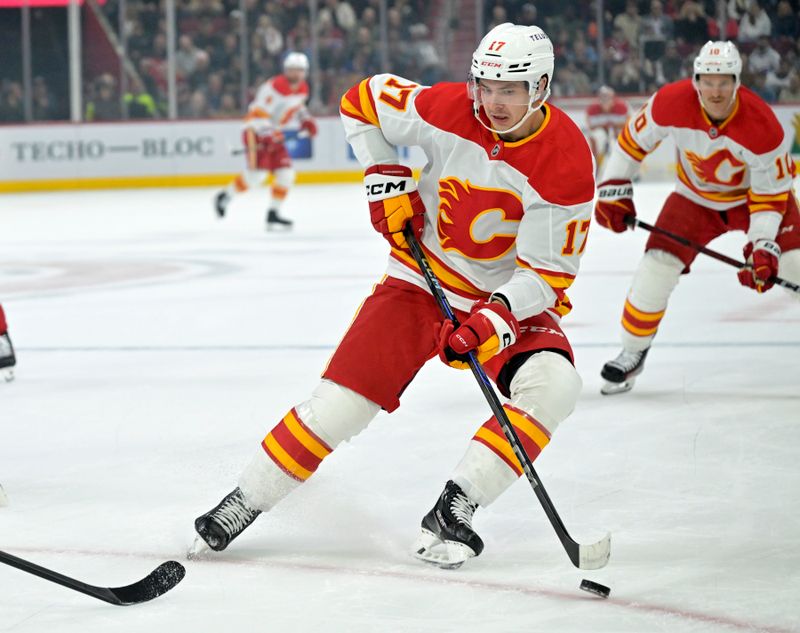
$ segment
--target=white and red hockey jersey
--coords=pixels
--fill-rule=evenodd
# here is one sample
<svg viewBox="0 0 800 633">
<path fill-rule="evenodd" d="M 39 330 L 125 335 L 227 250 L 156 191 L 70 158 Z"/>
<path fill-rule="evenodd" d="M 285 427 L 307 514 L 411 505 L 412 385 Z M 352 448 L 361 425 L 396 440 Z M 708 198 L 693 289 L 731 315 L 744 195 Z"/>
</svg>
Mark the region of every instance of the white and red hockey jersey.
<svg viewBox="0 0 800 633">
<path fill-rule="evenodd" d="M 545 104 L 545 120 L 537 132 L 518 142 L 505 142 L 479 124 L 473 114 L 473 104 L 463 83 L 442 83 L 427 88 L 388 73 L 362 80 L 342 97 L 340 110 L 347 137 L 362 165 L 398 163 L 396 145 L 420 146 L 428 158 L 417 187 L 427 210 L 422 244 L 448 298 L 457 309 L 468 310 L 474 301 L 499 291 L 509 300 L 514 315 L 521 320 L 547 310 L 560 317 L 572 308 L 565 292 L 575 278 L 586 243 L 594 193 L 594 162 L 586 140 L 577 126 L 558 108 Z M 409 254 L 393 248 L 386 274 L 428 288 Z"/>
<path fill-rule="evenodd" d="M 621 133 L 603 172 L 602 180 L 628 179 L 637 171 L 639 163 L 667 136 L 675 140 L 677 154 L 677 192 L 696 203 L 713 210 L 721 211 L 746 203 L 751 214 L 751 227 L 758 223 L 761 236 L 774 239 L 792 187 L 794 168 L 783 128 L 768 105 L 747 87 L 739 87 L 733 111 L 723 122 L 715 123 L 711 121 L 700 104 L 697 92 L 688 78 L 662 87 L 649 100 L 629 121 Z M 752 214 L 760 214 L 756 221 Z"/>
<path fill-rule="evenodd" d="M 621 131 L 627 120 L 629 115 L 629 108 L 627 104 L 624 100 L 615 97 L 612 102 L 611 106 L 608 110 L 604 110 L 600 102 L 593 102 L 587 108 L 586 113 L 587 125 L 590 130 L 603 129 L 616 136 Z"/>
<path fill-rule="evenodd" d="M 251 128 L 258 134 L 275 130 L 295 129 L 299 128 L 301 123 L 310 116 L 306 107 L 306 102 L 309 96 L 309 88 L 307 83 L 303 81 L 293 87 L 284 75 L 278 75 L 264 82 L 259 88 L 254 99 L 249 106 L 244 126 Z"/>
</svg>

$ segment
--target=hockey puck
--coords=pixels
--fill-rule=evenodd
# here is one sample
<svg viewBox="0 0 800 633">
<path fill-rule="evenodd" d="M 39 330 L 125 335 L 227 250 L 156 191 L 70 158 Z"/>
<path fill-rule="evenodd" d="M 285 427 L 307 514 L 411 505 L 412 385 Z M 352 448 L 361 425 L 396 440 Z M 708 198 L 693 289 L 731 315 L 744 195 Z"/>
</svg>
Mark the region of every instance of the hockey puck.
<svg viewBox="0 0 800 633">
<path fill-rule="evenodd" d="M 580 589 L 596 595 L 604 599 L 609 597 L 611 591 L 609 587 L 583 578 L 580 585 Z"/>
</svg>

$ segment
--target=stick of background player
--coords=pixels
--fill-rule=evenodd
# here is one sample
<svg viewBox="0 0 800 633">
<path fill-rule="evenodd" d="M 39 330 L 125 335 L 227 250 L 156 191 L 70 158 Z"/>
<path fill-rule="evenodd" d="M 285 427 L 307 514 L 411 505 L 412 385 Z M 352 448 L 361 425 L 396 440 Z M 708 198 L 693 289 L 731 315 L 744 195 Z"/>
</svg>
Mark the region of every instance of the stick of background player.
<svg viewBox="0 0 800 633">
<path fill-rule="evenodd" d="M 15 352 L 8 333 L 8 327 L 4 310 L 0 303 L 0 376 L 4 381 L 9 382 L 14 379 L 14 368 L 16 364 Z"/>
<path fill-rule="evenodd" d="M 343 96 L 340 109 L 346 136 L 365 171 L 365 183 L 372 224 L 392 245 L 386 276 L 363 303 L 309 398 L 293 407 L 267 435 L 231 493 L 194 523 L 198 534 L 190 553 L 223 549 L 259 516 L 308 479 L 339 444 L 362 431 L 381 409 L 392 412 L 400 406 L 400 395 L 425 363 L 437 355 L 451 367 L 468 368 L 464 354 L 474 350 L 485 371 L 508 400 L 505 411 L 529 459 L 535 460 L 560 424 L 572 412 L 582 386 L 569 343 L 558 322 L 572 307 L 565 292 L 577 273 L 589 224 L 594 190 L 594 160 L 579 128 L 559 109 L 546 103 L 555 67 L 552 44 L 540 27 L 503 24 L 486 35 L 473 55 L 468 91 L 459 83 L 441 83 L 428 88 L 388 73 L 364 79 Z M 493 415 L 478 430 L 433 508 L 422 520 L 422 532 L 412 551 L 422 561 L 453 568 L 481 552 L 484 544 L 471 525 L 476 508 L 489 505 L 522 475 L 523 469 Z M 401 232 L 407 222 L 412 226 L 462 326 L 443 319 Z M 417 186 L 409 168 L 398 164 L 398 145 L 419 145 L 430 159 Z"/>
<path fill-rule="evenodd" d="M 225 216 L 229 202 L 234 195 L 264 184 L 268 173 L 272 173 L 271 199 L 266 216 L 266 226 L 268 230 L 275 228 L 291 229 L 292 221 L 280 215 L 281 207 L 295 179 L 295 173 L 284 140 L 283 130 L 300 128 L 301 133 L 314 137 L 318 127 L 305 106 L 309 93 L 306 77 L 309 65 L 307 57 L 303 53 L 293 52 L 287 55 L 283 64 L 284 72 L 262 84 L 248 110 L 244 125 L 243 138 L 247 167 L 242 173 L 215 197 L 215 208 L 219 217 Z"/>
<path fill-rule="evenodd" d="M 626 224 L 634 225 L 650 232 L 659 233 L 712 258 L 732 266 L 739 270 L 749 268 L 752 270 L 752 266 L 736 259 L 698 244 L 664 229 L 651 225 L 631 215 L 627 215 L 625 219 Z M 787 289 L 796 293 L 800 293 L 800 284 L 796 284 L 788 281 L 778 276 L 771 276 L 768 281 Z"/>
<path fill-rule="evenodd" d="M 675 191 L 668 196 L 654 225 L 703 246 L 722 234 L 737 230 L 747 232 L 744 254 L 747 267 L 737 272 L 740 283 L 761 293 L 770 289 L 777 274 L 796 285 L 800 280 L 800 213 L 792 188 L 794 170 L 783 128 L 768 105 L 752 91 L 740 85 L 742 62 L 735 45 L 729 42 L 707 42 L 694 61 L 694 77 L 663 86 L 629 119 L 603 168 L 594 217 L 601 225 L 618 233 L 632 227 L 631 218 L 635 218 L 632 180 L 645 156 L 665 138 L 672 137 L 678 149 L 678 177 Z M 622 353 L 604 365 L 601 374 L 606 381 L 601 393 L 612 394 L 631 390 L 636 376 L 643 370 L 645 358 L 667 308 L 668 300 L 682 273 L 687 274 L 698 250 L 654 231 L 648 239 L 645 252 L 632 281 L 622 313 Z"/>
</svg>

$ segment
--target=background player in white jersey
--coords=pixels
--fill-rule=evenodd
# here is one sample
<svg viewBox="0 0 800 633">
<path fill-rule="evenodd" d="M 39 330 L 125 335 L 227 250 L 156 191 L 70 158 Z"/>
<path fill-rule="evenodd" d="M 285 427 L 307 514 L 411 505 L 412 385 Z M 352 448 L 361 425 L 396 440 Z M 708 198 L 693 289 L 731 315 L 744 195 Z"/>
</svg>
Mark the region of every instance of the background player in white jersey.
<svg viewBox="0 0 800 633">
<path fill-rule="evenodd" d="M 16 364 L 16 360 L 13 346 L 8 333 L 8 328 L 4 310 L 0 303 L 0 378 L 8 382 L 14 379 L 14 368 Z"/>
<path fill-rule="evenodd" d="M 616 96 L 615 91 L 608 86 L 603 86 L 599 89 L 597 100 L 589 104 L 586 111 L 586 115 L 588 130 L 588 136 L 591 148 L 599 167 L 602 166 L 603 162 L 611 147 L 624 126 L 629 115 L 629 107 L 624 100 Z"/>
<path fill-rule="evenodd" d="M 300 133 L 314 137 L 318 127 L 305 106 L 310 92 L 306 80 L 309 64 L 306 54 L 291 51 L 286 57 L 283 64 L 284 73 L 263 83 L 249 107 L 244 126 L 243 139 L 245 146 L 246 170 L 215 197 L 215 207 L 218 215 L 224 218 L 231 197 L 250 188 L 263 185 L 269 171 L 273 176 L 271 198 L 266 217 L 267 230 L 278 227 L 290 228 L 293 222 L 280 215 L 281 207 L 295 179 L 295 174 L 290 157 L 284 142 L 284 130 L 299 129 Z"/>
<path fill-rule="evenodd" d="M 391 245 L 387 274 L 362 305 L 308 400 L 294 406 L 267 435 L 233 491 L 219 505 L 196 520 L 196 551 L 208 547 L 220 551 L 257 517 L 310 477 L 336 446 L 363 430 L 381 409 L 391 412 L 399 407 L 401 394 L 425 362 L 438 355 L 446 364 L 465 369 L 465 352 L 473 351 L 509 402 L 504 407 L 529 457 L 535 460 L 557 427 L 572 411 L 581 387 L 568 341 L 558 322 L 572 308 L 565 292 L 577 273 L 589 225 L 594 191 L 594 161 L 584 136 L 567 115 L 546 103 L 553 75 L 553 46 L 542 29 L 505 23 L 490 31 L 474 53 L 468 93 L 460 83 L 441 83 L 428 88 L 389 74 L 370 77 L 357 84 L 342 98 L 340 111 L 348 140 L 363 166 L 372 223 Z M 434 507 L 422 520 L 422 534 L 413 551 L 419 559 L 451 568 L 482 552 L 483 543 L 471 526 L 476 507 L 491 504 L 523 471 L 493 416 L 479 428 Z M 444 320 L 412 256 L 401 230 L 410 222 L 462 325 Z M 409 168 L 398 164 L 397 145 L 420 145 L 429 159 L 417 186 Z"/>
<path fill-rule="evenodd" d="M 664 86 L 629 120 L 603 169 L 595 214 L 599 224 L 619 233 L 629 228 L 626 217 L 635 217 L 631 180 L 643 158 L 668 136 L 676 142 L 678 157 L 678 179 L 675 191 L 666 200 L 655 225 L 704 246 L 716 237 L 730 231 L 745 231 L 747 238 L 743 254 L 749 266 L 738 273 L 740 283 L 763 293 L 771 288 L 770 278 L 777 275 L 800 284 L 800 215 L 793 191 L 794 164 L 789 154 L 783 129 L 766 102 L 740 83 L 742 64 L 737 48 L 730 42 L 707 42 L 694 61 L 694 77 Z M 601 373 L 606 382 L 602 390 L 606 395 L 628 391 L 640 372 L 671 295 L 682 273 L 687 273 L 698 251 L 652 232 L 627 296 L 622 317 L 622 353 L 604 366 Z"/>
</svg>

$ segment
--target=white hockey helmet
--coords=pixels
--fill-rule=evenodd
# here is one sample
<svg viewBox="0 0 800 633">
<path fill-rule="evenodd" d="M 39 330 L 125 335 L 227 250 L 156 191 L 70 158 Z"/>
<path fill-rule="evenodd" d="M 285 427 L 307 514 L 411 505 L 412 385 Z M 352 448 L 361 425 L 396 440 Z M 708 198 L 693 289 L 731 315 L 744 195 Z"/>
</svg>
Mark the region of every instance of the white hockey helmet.
<svg viewBox="0 0 800 633">
<path fill-rule="evenodd" d="M 542 105 L 550 95 L 554 69 L 554 51 L 552 43 L 542 29 L 536 26 L 517 25 L 510 23 L 504 23 L 495 27 L 485 35 L 473 54 L 468 85 L 470 95 L 473 99 L 475 117 L 488 129 L 497 132 L 484 124 L 479 115 L 481 103 L 477 89 L 480 79 L 503 81 L 527 81 L 530 100 L 527 114 L 513 127 L 502 132 L 509 132 L 519 127 L 528 116 Z M 547 75 L 546 87 L 540 89 L 541 79 Z M 538 103 L 535 109 L 531 107 L 534 103 Z"/>
<path fill-rule="evenodd" d="M 307 72 L 309 68 L 309 61 L 307 56 L 301 52 L 289 52 L 286 56 L 283 63 L 283 70 L 296 69 L 302 70 Z"/>
<path fill-rule="evenodd" d="M 693 68 L 693 78 L 696 84 L 699 75 L 706 74 L 713 74 L 734 75 L 736 86 L 738 90 L 742 68 L 742 61 L 738 50 L 732 42 L 724 41 L 708 41 L 701 49 L 694 61 Z"/>
</svg>

